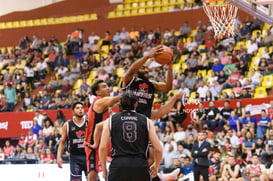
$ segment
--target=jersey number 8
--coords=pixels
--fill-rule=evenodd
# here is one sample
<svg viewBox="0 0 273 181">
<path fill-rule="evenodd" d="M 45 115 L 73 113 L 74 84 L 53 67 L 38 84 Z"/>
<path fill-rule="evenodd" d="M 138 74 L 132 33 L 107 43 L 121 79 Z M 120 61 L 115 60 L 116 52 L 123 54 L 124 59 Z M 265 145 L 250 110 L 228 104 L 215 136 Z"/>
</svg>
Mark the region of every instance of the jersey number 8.
<svg viewBox="0 0 273 181">
<path fill-rule="evenodd" d="M 122 124 L 123 134 L 123 139 L 127 142 L 135 142 L 137 138 L 137 126 L 135 122 L 129 122 L 127 121 Z"/>
</svg>

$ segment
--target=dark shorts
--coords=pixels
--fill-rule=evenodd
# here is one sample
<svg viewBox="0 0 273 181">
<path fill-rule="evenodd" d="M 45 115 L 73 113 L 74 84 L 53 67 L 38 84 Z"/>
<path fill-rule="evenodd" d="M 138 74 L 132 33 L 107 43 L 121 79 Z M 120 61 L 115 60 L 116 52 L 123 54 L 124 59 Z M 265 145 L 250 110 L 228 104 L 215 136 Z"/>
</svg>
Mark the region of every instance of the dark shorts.
<svg viewBox="0 0 273 181">
<path fill-rule="evenodd" d="M 145 158 L 141 158 L 133 157 L 134 158 L 128 157 L 121 157 L 119 158 L 114 158 L 111 163 L 110 165 L 110 169 L 108 179 L 108 181 L 151 181 L 150 171 L 149 170 L 149 166 L 146 159 Z"/>
<path fill-rule="evenodd" d="M 100 172 L 99 165 L 99 159 L 97 151 L 89 148 L 87 147 L 85 147 L 86 159 L 87 171 L 88 173 L 92 171 L 98 172 L 99 170 Z"/>
<path fill-rule="evenodd" d="M 87 169 L 85 159 L 86 161 L 86 156 L 84 155 L 70 155 L 70 180 L 73 181 L 81 181 L 82 179 L 82 171 L 84 171 L 86 177 L 87 175 Z"/>
</svg>

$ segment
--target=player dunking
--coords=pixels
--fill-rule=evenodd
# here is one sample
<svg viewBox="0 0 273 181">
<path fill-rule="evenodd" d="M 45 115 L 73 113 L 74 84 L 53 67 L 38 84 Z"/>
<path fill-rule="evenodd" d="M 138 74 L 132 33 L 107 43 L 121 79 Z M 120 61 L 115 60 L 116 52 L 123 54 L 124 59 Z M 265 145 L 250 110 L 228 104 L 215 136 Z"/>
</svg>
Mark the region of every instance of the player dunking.
<svg viewBox="0 0 273 181">
<path fill-rule="evenodd" d="M 166 83 L 162 82 L 150 81 L 148 77 L 149 76 L 149 72 L 148 68 L 144 66 L 145 62 L 149 59 L 154 57 L 155 55 L 160 54 L 163 50 L 162 46 L 157 46 L 151 50 L 148 54 L 135 62 L 132 65 L 125 74 L 123 78 L 123 82 L 122 86 L 123 90 L 130 90 L 136 93 L 136 95 L 138 98 L 138 104 L 136 110 L 139 113 L 146 115 L 149 119 L 155 120 L 160 118 L 171 110 L 177 99 L 182 98 L 183 94 L 182 93 L 174 96 L 168 103 L 163 106 L 158 110 L 152 110 L 154 95 L 157 91 L 159 93 L 168 91 L 172 89 L 173 76 L 172 73 L 172 63 L 168 64 L 168 72 L 167 79 Z"/>
<path fill-rule="evenodd" d="M 109 118 L 110 114 L 108 108 L 113 105 L 117 103 L 119 101 L 119 97 L 110 97 L 110 90 L 106 83 L 102 80 L 98 80 L 97 82 L 93 84 L 92 88 L 92 92 L 96 97 L 91 105 L 88 112 L 88 125 L 86 131 L 85 140 L 84 144 L 85 146 L 87 170 L 88 172 L 88 181 L 97 181 L 99 164 L 98 151 L 93 148 L 97 148 L 103 127 L 103 121 Z"/>
<path fill-rule="evenodd" d="M 162 148 L 158 138 L 156 135 L 154 126 L 151 120 L 144 115 L 135 112 L 135 108 L 137 104 L 137 97 L 132 92 L 128 91 L 123 93 L 120 99 L 120 103 L 122 111 L 112 116 L 106 121 L 104 123 L 103 131 L 100 145 L 99 154 L 103 172 L 103 178 L 107 177 L 106 161 L 107 153 L 107 145 L 110 137 L 111 137 L 112 147 L 112 157 L 113 159 L 110 165 L 110 169 L 108 179 L 108 181 L 151 181 L 150 172 L 154 178 L 157 174 L 162 157 Z M 148 142 L 151 142 L 155 150 L 155 162 L 149 169 L 149 165 L 147 161 L 147 156 Z"/>
<path fill-rule="evenodd" d="M 148 77 L 149 70 L 144 65 L 147 60 L 154 57 L 155 55 L 160 54 L 163 50 L 163 46 L 157 46 L 151 50 L 148 54 L 135 62 L 132 65 L 125 74 L 123 78 L 123 85 L 122 83 L 123 90 L 130 90 L 136 93 L 138 100 L 138 104 L 136 108 L 136 112 L 146 115 L 149 119 L 155 120 L 160 118 L 171 110 L 177 100 L 177 99 L 181 99 L 184 94 L 185 93 L 181 92 L 172 97 L 172 99 L 158 110 L 152 110 L 154 95 L 155 92 L 164 92 L 168 91 L 172 89 L 172 83 L 173 79 L 172 70 L 172 66 L 171 62 L 168 66 L 168 70 L 167 79 L 166 83 L 160 82 L 150 81 Z M 149 155 L 149 164 L 153 164 L 153 152 L 150 148 Z M 154 181 L 159 179 L 155 177 Z"/>
<path fill-rule="evenodd" d="M 62 168 L 62 165 L 63 161 L 61 156 L 64 150 L 64 148 L 67 141 L 68 145 L 68 149 L 70 153 L 70 180 L 73 181 L 78 181 L 82 180 L 82 171 L 84 171 L 86 176 L 87 176 L 86 156 L 83 144 L 84 142 L 84 138 L 87 122 L 88 121 L 83 118 L 84 114 L 83 104 L 81 102 L 77 102 L 72 105 L 72 109 L 74 117 L 73 120 L 70 120 L 64 124 L 61 138 L 57 154 L 57 163 L 60 168 Z"/>
</svg>

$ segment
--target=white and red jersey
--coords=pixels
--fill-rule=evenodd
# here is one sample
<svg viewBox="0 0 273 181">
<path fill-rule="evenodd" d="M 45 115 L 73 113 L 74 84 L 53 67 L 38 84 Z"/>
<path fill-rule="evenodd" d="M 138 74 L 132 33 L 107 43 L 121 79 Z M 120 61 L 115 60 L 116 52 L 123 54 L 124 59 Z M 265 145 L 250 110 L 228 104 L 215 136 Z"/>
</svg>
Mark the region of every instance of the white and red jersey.
<svg viewBox="0 0 273 181">
<path fill-rule="evenodd" d="M 29 146 L 33 144 L 35 141 L 36 143 L 37 137 L 38 136 L 34 135 L 28 136 L 30 135 L 26 136 L 25 140 L 25 144 L 26 142 L 28 146 L 29 144 Z"/>
<path fill-rule="evenodd" d="M 250 171 L 250 172 L 254 172 L 256 173 L 250 173 L 248 174 L 248 178 L 258 178 L 262 173 L 265 168 L 265 166 L 260 164 L 254 165 L 253 164 L 248 167 Z"/>
</svg>

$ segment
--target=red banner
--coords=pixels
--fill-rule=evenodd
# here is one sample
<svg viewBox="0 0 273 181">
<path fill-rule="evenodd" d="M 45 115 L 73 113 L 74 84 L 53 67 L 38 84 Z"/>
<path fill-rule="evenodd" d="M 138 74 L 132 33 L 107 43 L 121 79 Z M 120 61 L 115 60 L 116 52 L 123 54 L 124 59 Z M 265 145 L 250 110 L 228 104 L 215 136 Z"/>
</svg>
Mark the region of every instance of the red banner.
<svg viewBox="0 0 273 181">
<path fill-rule="evenodd" d="M 0 138 L 13 138 L 20 137 L 21 134 L 27 134 L 28 129 L 32 127 L 33 118 L 35 117 L 35 112 L 5 112 L 0 114 Z M 235 108 L 237 101 L 241 101 L 246 110 L 251 111 L 251 115 L 259 115 L 262 109 L 268 109 L 270 100 L 273 100 L 273 97 L 267 97 L 269 98 L 253 99 L 246 99 L 230 100 L 230 104 L 232 108 Z M 186 120 L 184 120 L 183 125 L 187 125 L 190 122 L 195 122 L 195 115 L 198 108 L 198 103 L 185 103 L 185 110 L 188 114 Z M 40 111 L 41 113 L 46 112 L 53 122 L 54 122 L 57 116 L 57 110 L 48 110 L 44 111 Z M 69 109 L 62 109 L 62 113 L 63 112 L 67 120 L 72 118 L 72 111 Z M 217 108 L 222 108 L 224 104 L 223 100 L 219 101 L 214 101 Z M 204 106 L 208 108 L 208 102 L 203 102 Z M 115 112 L 118 112 L 118 107 L 111 109 Z M 156 107 L 160 107 L 160 105 L 156 105 Z"/>
</svg>

